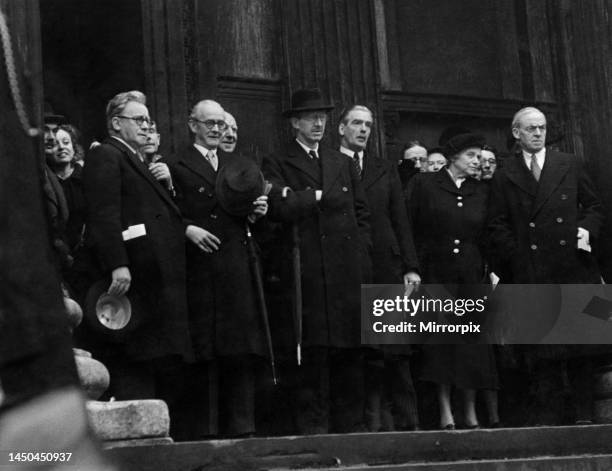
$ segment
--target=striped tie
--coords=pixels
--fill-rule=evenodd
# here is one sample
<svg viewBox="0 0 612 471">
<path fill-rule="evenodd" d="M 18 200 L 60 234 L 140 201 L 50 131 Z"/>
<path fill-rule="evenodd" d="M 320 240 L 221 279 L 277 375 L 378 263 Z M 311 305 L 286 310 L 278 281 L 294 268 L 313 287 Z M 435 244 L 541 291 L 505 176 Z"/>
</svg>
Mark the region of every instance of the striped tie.
<svg viewBox="0 0 612 471">
<path fill-rule="evenodd" d="M 532 154 L 531 157 L 531 162 L 530 169 L 533 176 L 538 183 L 540 178 L 541 173 L 541 169 L 537 161 L 536 154 Z"/>
</svg>

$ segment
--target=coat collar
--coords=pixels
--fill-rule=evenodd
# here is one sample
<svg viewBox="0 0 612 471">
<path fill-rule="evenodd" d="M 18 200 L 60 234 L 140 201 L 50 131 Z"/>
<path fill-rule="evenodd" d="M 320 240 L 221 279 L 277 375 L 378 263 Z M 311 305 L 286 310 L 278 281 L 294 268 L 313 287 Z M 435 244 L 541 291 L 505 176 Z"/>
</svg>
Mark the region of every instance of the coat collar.
<svg viewBox="0 0 612 471">
<path fill-rule="evenodd" d="M 179 160 L 183 165 L 206 180 L 211 186 L 215 187 L 216 178 L 217 174 L 209 163 L 205 159 L 203 155 L 192 145 L 180 156 Z M 221 152 L 217 151 L 217 156 L 220 168 L 225 159 Z"/>
<path fill-rule="evenodd" d="M 381 178 L 386 172 L 386 168 L 382 159 L 371 156 L 364 152 L 363 168 L 363 172 L 362 181 L 364 188 L 368 188 Z"/>
<path fill-rule="evenodd" d="M 315 165 L 308 159 L 312 159 L 295 140 L 292 140 L 287 147 L 287 154 L 288 156 L 287 163 L 307 175 L 312 181 L 314 186 L 320 186 L 321 182 L 321 177 Z M 320 159 L 323 159 L 322 152 L 323 149 L 319 145 L 318 154 Z"/>
<path fill-rule="evenodd" d="M 152 175 L 145 164 L 140 159 L 140 157 L 121 141 L 109 137 L 104 142 L 114 147 L 125 154 L 130 165 L 150 183 L 154 189 L 161 197 L 167 203 L 176 211 L 180 212 L 178 208 L 167 191 L 163 187 Z"/>
<path fill-rule="evenodd" d="M 538 184 L 533 177 L 525 165 L 522 152 L 518 151 L 515 155 L 504 162 L 504 170 L 509 180 L 531 196 L 535 197 L 538 190 Z M 549 160 L 547 157 L 545 167 L 547 166 Z"/>
<path fill-rule="evenodd" d="M 472 194 L 479 182 L 469 177 L 465 179 L 460 188 L 457 187 L 454 181 L 445 168 L 441 168 L 435 175 L 435 179 L 439 187 L 444 190 L 457 195 L 464 195 L 464 196 Z"/>
</svg>

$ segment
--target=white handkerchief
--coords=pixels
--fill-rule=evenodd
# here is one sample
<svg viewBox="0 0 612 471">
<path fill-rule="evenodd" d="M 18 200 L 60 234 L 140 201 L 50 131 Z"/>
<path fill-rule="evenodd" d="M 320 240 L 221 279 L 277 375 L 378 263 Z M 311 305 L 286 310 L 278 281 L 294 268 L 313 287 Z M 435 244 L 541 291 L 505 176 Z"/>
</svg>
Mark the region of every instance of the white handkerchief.
<svg viewBox="0 0 612 471">
<path fill-rule="evenodd" d="M 589 232 L 586 230 L 582 228 L 578 228 L 578 231 L 577 248 L 580 249 L 584 250 L 588 252 L 591 252 L 591 248 L 589 238 Z"/>
<path fill-rule="evenodd" d="M 122 232 L 123 241 L 127 241 L 136 238 L 141 237 L 146 235 L 146 229 L 144 224 L 136 224 L 138 225 L 129 226 L 128 229 Z"/>
</svg>

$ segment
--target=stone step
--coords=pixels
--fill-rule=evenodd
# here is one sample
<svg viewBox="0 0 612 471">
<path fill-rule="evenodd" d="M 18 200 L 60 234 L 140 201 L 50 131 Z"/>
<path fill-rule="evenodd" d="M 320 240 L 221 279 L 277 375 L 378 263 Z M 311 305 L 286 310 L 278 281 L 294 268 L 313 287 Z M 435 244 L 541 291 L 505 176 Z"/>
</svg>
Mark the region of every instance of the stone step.
<svg viewBox="0 0 612 471">
<path fill-rule="evenodd" d="M 575 427 L 547 427 L 462 431 L 430 431 L 258 438 L 235 440 L 217 440 L 150 446 L 144 445 L 115 447 L 107 443 L 107 454 L 124 462 L 126 471 L 150 471 L 162 469 L 166 471 L 301 469 L 376 469 L 478 470 L 484 469 L 515 470 L 548 470 L 546 462 L 560 463 L 558 469 L 577 470 L 611 470 L 612 438 L 612 424 Z M 581 461 L 588 460 L 588 466 L 578 468 Z M 512 468 L 503 468 L 506 463 Z"/>
</svg>

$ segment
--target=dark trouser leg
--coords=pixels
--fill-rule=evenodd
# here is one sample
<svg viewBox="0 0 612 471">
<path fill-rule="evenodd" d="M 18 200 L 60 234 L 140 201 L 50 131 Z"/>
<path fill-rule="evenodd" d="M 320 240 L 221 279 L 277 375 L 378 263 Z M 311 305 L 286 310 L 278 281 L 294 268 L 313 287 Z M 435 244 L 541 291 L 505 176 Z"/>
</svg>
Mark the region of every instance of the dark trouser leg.
<svg viewBox="0 0 612 471">
<path fill-rule="evenodd" d="M 168 357 L 160 358 L 153 361 L 155 373 L 156 391 L 156 397 L 165 401 L 168 406 L 170 417 L 170 436 L 176 441 L 184 441 L 189 439 L 189 423 L 192 412 L 185 401 L 186 395 L 187 366 L 179 356 L 170 356 Z"/>
<path fill-rule="evenodd" d="M 365 432 L 364 416 L 365 394 L 364 361 L 365 349 L 332 349 L 330 353 L 330 391 L 332 431 L 339 433 Z"/>
<path fill-rule="evenodd" d="M 198 362 L 198 363 L 186 366 L 187 374 L 185 398 L 185 409 L 190 412 L 187 428 L 188 440 L 194 440 L 208 439 L 219 435 L 218 422 L 218 387 L 217 366 L 215 362 Z"/>
<path fill-rule="evenodd" d="M 571 398 L 575 412 L 575 422 L 590 422 L 593 418 L 593 397 L 594 367 L 592 359 L 587 357 L 579 357 L 568 360 L 567 366 L 568 370 L 568 375 L 571 391 Z"/>
<path fill-rule="evenodd" d="M 219 377 L 219 387 L 220 409 L 219 413 L 220 429 L 223 436 L 234 437 L 255 434 L 255 413 L 254 409 L 255 393 L 256 362 L 252 356 L 246 355 L 238 355 L 229 357 L 222 357 L 218 359 Z"/>
<path fill-rule="evenodd" d="M 152 399 L 156 397 L 154 368 L 151 360 L 145 361 L 130 361 L 123 358 L 114 358 L 105 363 L 109 371 L 110 375 L 109 395 L 114 397 L 118 400 Z"/>
<path fill-rule="evenodd" d="M 365 367 L 365 373 L 366 393 L 364 413 L 365 424 L 368 431 L 374 432 L 380 431 L 383 427 L 383 419 L 382 415 L 383 403 L 385 368 L 385 363 L 382 352 L 373 352 L 366 354 Z M 390 425 L 387 420 L 384 428 L 388 429 L 389 425 L 393 426 L 392 419 Z"/>
<path fill-rule="evenodd" d="M 328 433 L 329 429 L 329 379 L 328 348 L 307 348 L 303 350 L 302 365 L 298 366 L 294 364 L 288 367 L 288 376 L 290 377 L 292 406 L 294 420 L 297 433 L 305 435 Z"/>
<path fill-rule="evenodd" d="M 406 355 L 393 355 L 386 361 L 385 376 L 386 389 L 390 394 L 390 401 L 393 413 L 393 417 L 396 430 L 414 430 L 419 427 L 418 406 L 416 393 L 412 379 L 410 364 L 410 357 Z"/>
</svg>

